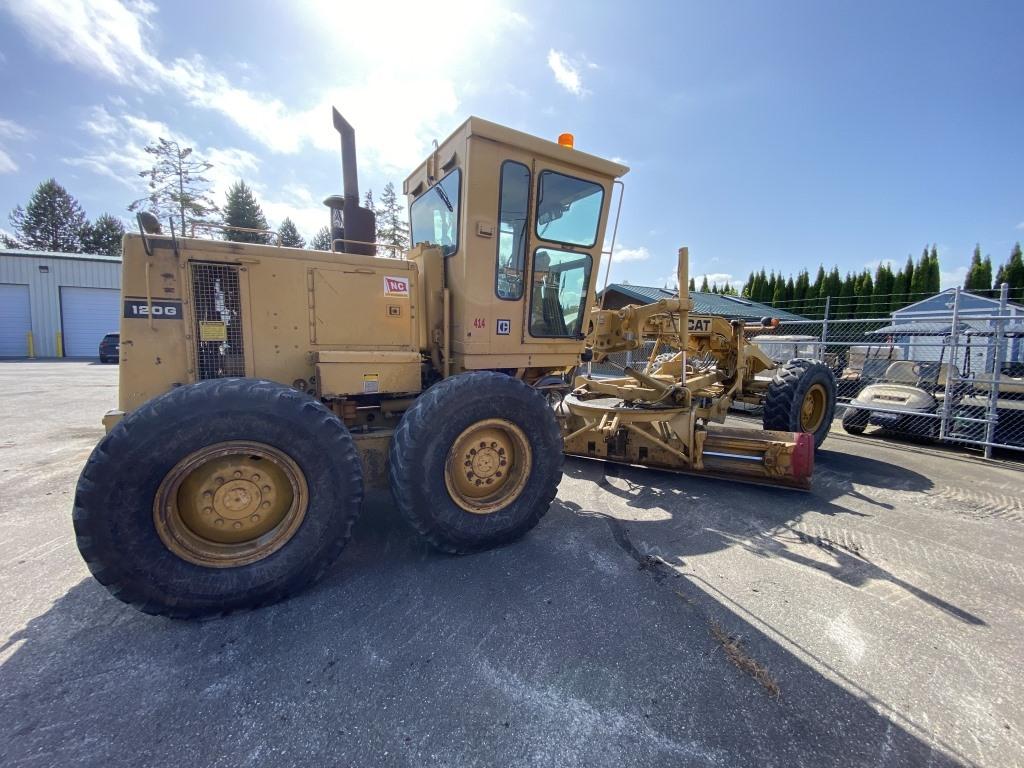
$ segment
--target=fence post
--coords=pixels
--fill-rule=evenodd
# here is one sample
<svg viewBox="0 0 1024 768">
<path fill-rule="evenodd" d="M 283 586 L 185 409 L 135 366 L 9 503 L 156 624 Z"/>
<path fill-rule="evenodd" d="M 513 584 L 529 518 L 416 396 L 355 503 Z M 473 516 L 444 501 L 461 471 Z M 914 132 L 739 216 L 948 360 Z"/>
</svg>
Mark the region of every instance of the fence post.
<svg viewBox="0 0 1024 768">
<path fill-rule="evenodd" d="M 990 385 L 989 399 L 986 418 L 984 457 L 990 460 L 995 436 L 995 429 L 998 416 L 998 402 L 1002 363 L 1005 355 L 1005 348 L 1004 327 L 1008 301 L 1008 283 L 1003 282 L 1000 287 L 1000 295 L 999 314 L 996 323 L 992 368 L 989 385 Z"/>
<path fill-rule="evenodd" d="M 821 335 L 821 346 L 819 359 L 824 362 L 825 358 L 827 339 L 829 314 L 830 308 L 830 301 L 831 297 L 830 295 L 826 297 Z"/>
<path fill-rule="evenodd" d="M 950 352 L 944 391 L 944 397 L 940 422 L 939 440 L 945 440 L 950 416 L 952 387 L 955 378 L 953 372 L 956 365 L 956 358 L 958 346 L 959 327 L 959 315 L 961 292 L 960 286 L 955 288 L 953 309 L 949 342 Z"/>
</svg>

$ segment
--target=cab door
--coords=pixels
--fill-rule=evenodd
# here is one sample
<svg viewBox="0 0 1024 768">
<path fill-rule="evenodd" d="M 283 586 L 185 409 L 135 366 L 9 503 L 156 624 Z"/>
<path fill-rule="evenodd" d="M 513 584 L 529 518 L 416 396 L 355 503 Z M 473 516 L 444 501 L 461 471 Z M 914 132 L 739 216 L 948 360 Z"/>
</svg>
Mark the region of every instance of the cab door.
<svg viewBox="0 0 1024 768">
<path fill-rule="evenodd" d="M 529 256 L 529 280 L 523 342 L 549 346 L 558 345 L 575 348 L 587 330 L 587 316 L 593 300 L 610 191 L 603 182 L 582 175 L 576 170 L 538 161 L 535 165 Z"/>
</svg>

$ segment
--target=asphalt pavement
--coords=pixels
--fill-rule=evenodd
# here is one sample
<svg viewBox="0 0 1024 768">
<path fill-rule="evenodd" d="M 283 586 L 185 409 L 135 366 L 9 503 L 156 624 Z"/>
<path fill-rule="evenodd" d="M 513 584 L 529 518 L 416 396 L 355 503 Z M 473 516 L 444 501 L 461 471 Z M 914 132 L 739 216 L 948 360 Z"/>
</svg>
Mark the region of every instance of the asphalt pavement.
<svg viewBox="0 0 1024 768">
<path fill-rule="evenodd" d="M 371 495 L 350 546 L 320 584 L 284 604 L 215 621 L 189 623 L 142 615 L 117 601 L 91 578 L 75 547 L 70 516 L 76 476 L 102 432 L 100 417 L 116 403 L 117 367 L 84 362 L 5 362 L 0 365 L 0 760 L 3 766 L 793 766 L 1024 765 L 1024 466 L 1009 459 L 989 463 L 963 452 L 832 433 L 818 456 L 814 491 L 806 494 L 570 459 L 556 502 L 539 526 L 519 543 L 476 556 L 452 557 L 433 553 L 399 518 L 386 495 Z"/>
</svg>

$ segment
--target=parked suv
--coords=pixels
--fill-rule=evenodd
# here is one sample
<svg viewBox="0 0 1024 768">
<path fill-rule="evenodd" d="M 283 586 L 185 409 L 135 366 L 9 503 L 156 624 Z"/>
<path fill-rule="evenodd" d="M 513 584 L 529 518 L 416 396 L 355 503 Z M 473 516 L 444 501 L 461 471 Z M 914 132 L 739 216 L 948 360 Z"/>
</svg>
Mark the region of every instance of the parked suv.
<svg viewBox="0 0 1024 768">
<path fill-rule="evenodd" d="M 101 363 L 115 362 L 119 362 L 119 333 L 108 333 L 101 341 L 99 347 L 99 358 Z"/>
</svg>

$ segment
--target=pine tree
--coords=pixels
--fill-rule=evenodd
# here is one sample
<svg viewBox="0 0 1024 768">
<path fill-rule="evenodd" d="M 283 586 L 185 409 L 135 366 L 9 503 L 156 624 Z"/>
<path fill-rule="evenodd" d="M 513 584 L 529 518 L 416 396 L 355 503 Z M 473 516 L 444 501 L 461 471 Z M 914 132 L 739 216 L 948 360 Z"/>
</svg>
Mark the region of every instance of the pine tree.
<svg viewBox="0 0 1024 768">
<path fill-rule="evenodd" d="M 707 275 L 704 275 L 703 278 L 700 289 L 700 293 L 709 293 L 709 286 L 708 282 Z"/>
<path fill-rule="evenodd" d="M 932 244 L 929 260 L 929 267 L 925 290 L 930 294 L 938 293 L 940 291 L 941 279 L 941 274 L 938 254 L 936 245 Z"/>
<path fill-rule="evenodd" d="M 978 283 L 979 273 L 982 268 L 980 244 L 976 244 L 971 260 L 966 273 L 963 287 L 965 291 L 972 291 L 978 288 Z"/>
<path fill-rule="evenodd" d="M 1018 241 L 1014 246 L 1006 263 L 1000 266 L 995 277 L 995 287 L 999 289 L 1004 282 L 1008 284 L 1009 291 L 1008 296 L 1011 301 L 1024 301 L 1024 258 L 1022 254 L 1021 246 Z"/>
<path fill-rule="evenodd" d="M 913 296 L 914 286 L 915 285 L 914 278 L 915 274 L 913 256 L 909 254 L 904 269 L 904 288 L 902 300 L 900 300 L 901 306 L 907 306 L 918 299 Z"/>
<path fill-rule="evenodd" d="M 755 272 L 750 272 L 747 280 L 742 289 L 741 295 L 745 297 L 751 297 L 755 279 Z"/>
<path fill-rule="evenodd" d="M 987 253 L 982 263 L 980 279 L 982 283 L 983 291 L 991 292 L 993 285 L 993 269 L 990 255 Z"/>
<path fill-rule="evenodd" d="M 209 196 L 209 180 L 203 176 L 213 165 L 194 156 L 192 148 L 180 146 L 179 142 L 158 138 L 157 142 L 146 147 L 145 151 L 154 157 L 154 167 L 139 172 L 139 176 L 148 179 L 149 195 L 133 202 L 128 206 L 129 211 L 147 210 L 153 213 L 163 222 L 169 217 L 178 217 L 179 231 L 184 233 L 187 218 L 205 219 L 217 213 L 217 208 Z"/>
<path fill-rule="evenodd" d="M 324 226 L 317 232 L 311 240 L 308 246 L 311 249 L 321 251 L 332 251 L 332 235 L 329 226 Z"/>
<path fill-rule="evenodd" d="M 690 277 L 688 286 L 688 290 L 691 292 L 695 292 L 696 290 L 695 285 L 695 281 L 693 277 Z"/>
<path fill-rule="evenodd" d="M 86 225 L 82 233 L 82 250 L 86 253 L 122 256 L 122 239 L 126 231 L 123 223 L 118 219 L 108 214 L 103 214 L 94 222 Z"/>
<path fill-rule="evenodd" d="M 381 206 L 376 210 L 378 229 L 377 240 L 384 244 L 397 246 L 397 250 L 392 248 L 387 249 L 388 255 L 396 257 L 409 248 L 409 229 L 404 210 L 399 201 L 393 184 L 388 181 L 381 196 Z"/>
<path fill-rule="evenodd" d="M 81 205 L 52 177 L 39 185 L 33 193 L 26 207 L 16 206 L 9 219 L 20 247 L 31 250 L 41 250 L 72 253 L 82 251 L 82 234 L 88 222 Z"/>
<path fill-rule="evenodd" d="M 278 230 L 282 245 L 286 247 L 301 248 L 305 248 L 305 241 L 299 233 L 293 221 L 287 216 L 282 222 Z"/>
<path fill-rule="evenodd" d="M 225 230 L 224 239 L 230 241 L 267 244 L 269 238 L 266 233 L 242 231 L 246 229 L 268 229 L 267 220 L 253 192 L 242 180 L 238 180 L 228 189 L 223 213 L 225 226 L 230 227 Z M 243 229 L 231 229 L 231 227 L 237 227 Z"/>
</svg>

